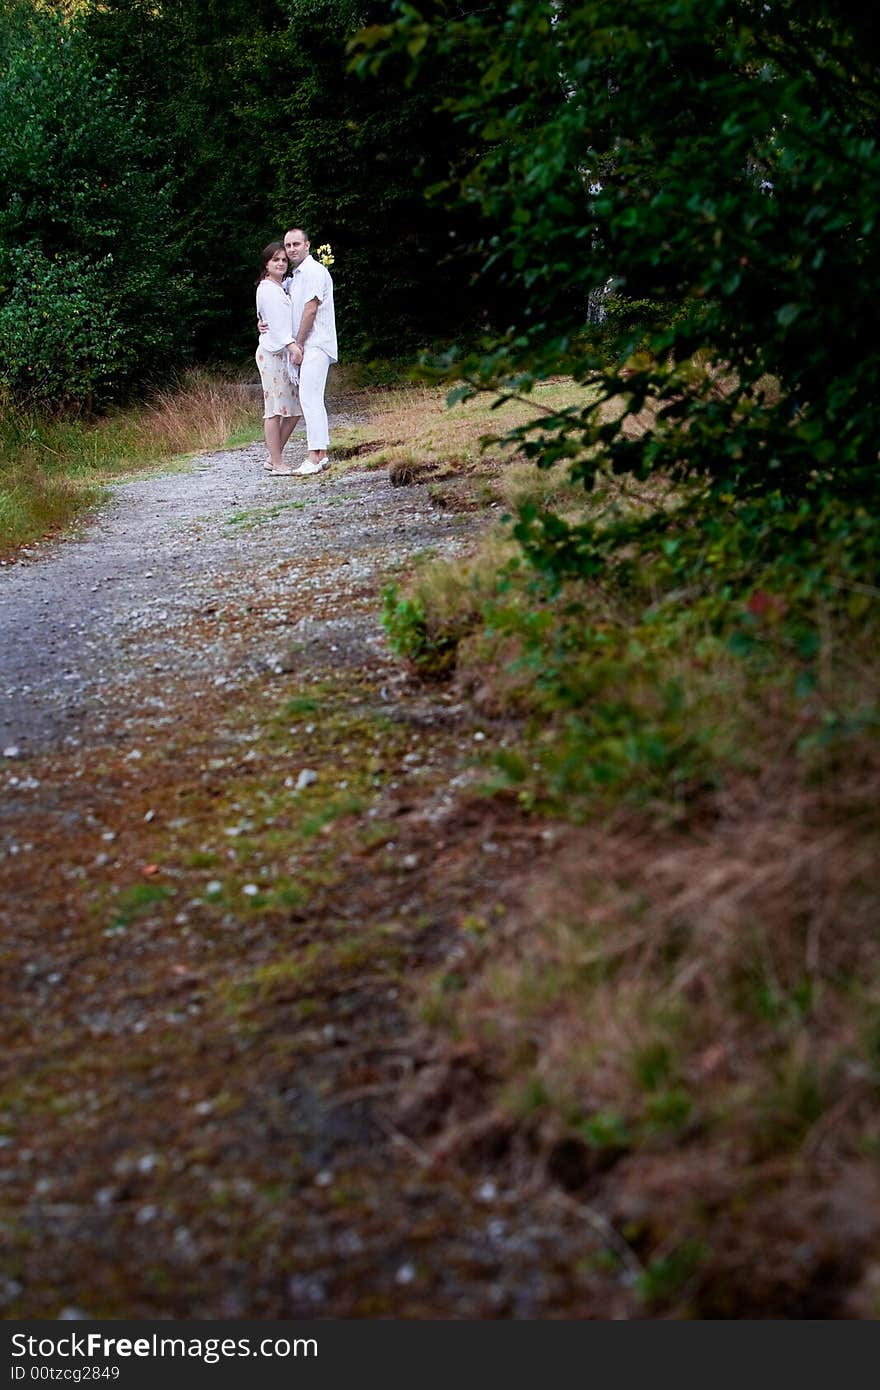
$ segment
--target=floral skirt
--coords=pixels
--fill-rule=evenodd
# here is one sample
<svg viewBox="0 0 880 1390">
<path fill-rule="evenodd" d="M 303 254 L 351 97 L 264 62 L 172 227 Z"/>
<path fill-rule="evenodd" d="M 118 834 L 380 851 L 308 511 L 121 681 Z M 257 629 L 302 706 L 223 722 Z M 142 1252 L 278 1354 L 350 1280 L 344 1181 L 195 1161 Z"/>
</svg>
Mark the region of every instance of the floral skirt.
<svg viewBox="0 0 880 1390">
<path fill-rule="evenodd" d="M 286 350 L 271 352 L 258 347 L 255 356 L 262 383 L 264 402 L 263 419 L 275 416 L 289 417 L 301 414 L 297 387 L 292 382 L 288 373 Z"/>
</svg>

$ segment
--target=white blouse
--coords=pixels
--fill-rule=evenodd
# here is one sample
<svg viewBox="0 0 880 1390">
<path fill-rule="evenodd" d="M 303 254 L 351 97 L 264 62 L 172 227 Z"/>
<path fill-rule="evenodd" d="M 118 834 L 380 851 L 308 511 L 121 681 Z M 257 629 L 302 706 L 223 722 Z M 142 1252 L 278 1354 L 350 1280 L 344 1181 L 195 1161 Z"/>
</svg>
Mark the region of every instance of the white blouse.
<svg viewBox="0 0 880 1390">
<path fill-rule="evenodd" d="M 258 315 L 268 326 L 267 331 L 259 335 L 259 345 L 261 349 L 271 352 L 279 352 L 296 339 L 292 321 L 292 304 L 290 298 L 280 286 L 267 277 L 258 283 L 256 295 L 256 306 Z"/>
</svg>

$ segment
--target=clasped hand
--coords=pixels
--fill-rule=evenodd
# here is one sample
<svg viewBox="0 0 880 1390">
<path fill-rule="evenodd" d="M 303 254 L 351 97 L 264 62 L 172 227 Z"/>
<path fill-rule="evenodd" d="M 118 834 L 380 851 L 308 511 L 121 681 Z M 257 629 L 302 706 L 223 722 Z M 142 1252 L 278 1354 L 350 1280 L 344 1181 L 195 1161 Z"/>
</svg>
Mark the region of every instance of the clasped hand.
<svg viewBox="0 0 880 1390">
<path fill-rule="evenodd" d="M 295 343 L 288 349 L 293 362 L 296 366 L 301 365 L 303 358 L 303 349 L 299 344 Z M 258 333 L 261 335 L 268 331 L 269 324 L 259 316 L 257 322 Z"/>
</svg>

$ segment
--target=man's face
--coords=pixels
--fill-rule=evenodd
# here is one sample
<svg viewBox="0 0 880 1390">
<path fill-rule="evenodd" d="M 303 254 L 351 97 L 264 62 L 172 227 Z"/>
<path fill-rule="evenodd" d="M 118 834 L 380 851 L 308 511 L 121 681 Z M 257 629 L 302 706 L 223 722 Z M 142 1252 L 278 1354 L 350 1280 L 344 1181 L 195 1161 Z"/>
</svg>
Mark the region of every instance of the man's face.
<svg viewBox="0 0 880 1390">
<path fill-rule="evenodd" d="M 285 250 L 293 266 L 297 266 L 306 258 L 309 253 L 310 244 L 301 230 L 294 229 L 285 233 L 284 244 Z"/>
</svg>

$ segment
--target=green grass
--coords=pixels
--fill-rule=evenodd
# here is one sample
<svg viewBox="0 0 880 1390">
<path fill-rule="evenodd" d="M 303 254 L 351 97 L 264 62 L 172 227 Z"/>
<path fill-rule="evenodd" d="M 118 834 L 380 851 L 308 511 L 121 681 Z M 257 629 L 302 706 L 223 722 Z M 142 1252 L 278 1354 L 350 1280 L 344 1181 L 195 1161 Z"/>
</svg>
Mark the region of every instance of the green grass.
<svg viewBox="0 0 880 1390">
<path fill-rule="evenodd" d="M 254 529 L 265 523 L 274 519 L 290 510 L 303 510 L 309 504 L 301 500 L 290 500 L 267 507 L 248 509 L 235 513 L 226 520 L 225 524 L 226 528 Z"/>
</svg>

